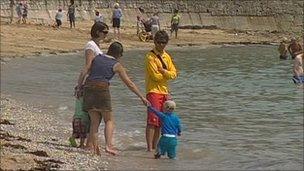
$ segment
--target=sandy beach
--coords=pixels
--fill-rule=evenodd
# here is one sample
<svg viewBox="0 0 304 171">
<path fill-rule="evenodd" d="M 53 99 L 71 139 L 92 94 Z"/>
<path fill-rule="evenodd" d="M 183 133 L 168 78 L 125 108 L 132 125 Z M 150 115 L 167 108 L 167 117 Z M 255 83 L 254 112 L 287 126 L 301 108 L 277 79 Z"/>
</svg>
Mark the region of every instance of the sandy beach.
<svg viewBox="0 0 304 171">
<path fill-rule="evenodd" d="M 50 26 L 30 24 L 12 24 L 10 25 L 2 23 L 1 26 L 1 59 L 8 57 L 23 57 L 35 55 L 68 53 L 69 52 L 77 52 L 82 51 L 83 46 L 90 38 L 90 28 L 93 23 L 90 21 L 85 21 L 83 22 L 78 22 L 75 29 L 70 29 L 66 22 L 60 30 Z M 266 44 L 277 43 L 281 40 L 283 36 L 290 37 L 289 35 L 284 35 L 279 33 L 261 32 L 245 31 L 209 29 L 198 29 L 194 30 L 190 29 L 180 29 L 178 39 L 171 38 L 168 47 L 180 47 L 195 46 L 204 47 L 228 44 Z M 148 48 L 152 47 L 153 43 L 152 41 L 148 42 L 141 42 L 137 36 L 135 27 L 123 27 L 121 31 L 122 35 L 121 41 L 125 47 L 126 50 L 137 48 Z M 101 43 L 102 49 L 106 49 L 113 40 L 113 31 L 110 27 L 110 32 L 105 42 Z M 169 27 L 164 29 L 169 31 Z"/>
<path fill-rule="evenodd" d="M 38 169 L 45 170 L 51 169 L 72 170 L 81 169 L 88 170 L 97 169 L 101 170 L 112 169 L 122 169 L 114 164 L 121 160 L 127 162 L 131 159 L 126 156 L 118 157 L 110 157 L 104 153 L 100 156 L 94 156 L 81 149 L 73 148 L 68 145 L 66 137 L 69 136 L 72 130 L 70 123 L 60 122 L 60 119 L 48 111 L 16 101 L 8 95 L 1 95 L 1 116 L 0 121 L 1 127 L 0 131 L 1 143 L 1 170 L 15 170 L 19 169 L 24 170 L 34 170 Z M 6 24 L 1 24 L 1 61 L 5 63 L 9 58 L 16 57 L 20 57 L 37 56 L 47 54 L 59 54 L 74 52 L 81 52 L 84 45 L 90 38 L 90 28 L 93 22 L 82 22 L 77 24 L 76 29 L 71 29 L 66 25 L 59 29 L 50 26 L 27 24 L 14 24 L 10 25 Z M 289 38 L 288 34 L 285 35 L 278 33 L 226 30 L 210 30 L 204 29 L 198 30 L 180 29 L 178 39 L 172 38 L 169 43 L 168 48 L 195 46 L 200 47 L 220 46 L 230 44 L 276 44 L 285 36 Z M 121 41 L 127 50 L 142 48 L 150 49 L 153 45 L 153 42 L 141 42 L 136 35 L 136 28 L 128 27 L 122 28 L 122 37 Z M 107 40 L 101 44 L 102 49 L 106 49 L 109 44 L 113 41 L 113 30 L 110 30 Z M 151 157 L 151 154 L 143 152 L 141 155 L 149 161 Z M 47 118 L 49 122 L 41 124 L 40 120 Z M 147 166 L 133 166 L 148 169 L 154 169 Z M 62 130 L 59 135 L 57 130 Z M 55 136 L 50 138 L 49 135 Z"/>
</svg>

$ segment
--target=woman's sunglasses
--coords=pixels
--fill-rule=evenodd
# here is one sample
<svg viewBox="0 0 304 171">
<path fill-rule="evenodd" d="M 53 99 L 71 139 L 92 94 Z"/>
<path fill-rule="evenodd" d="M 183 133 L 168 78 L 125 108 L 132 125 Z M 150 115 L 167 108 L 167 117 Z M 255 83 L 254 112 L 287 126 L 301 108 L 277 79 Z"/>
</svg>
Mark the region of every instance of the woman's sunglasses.
<svg viewBox="0 0 304 171">
<path fill-rule="evenodd" d="M 102 33 L 104 34 L 108 34 L 110 32 L 107 30 L 103 30 Z"/>
</svg>

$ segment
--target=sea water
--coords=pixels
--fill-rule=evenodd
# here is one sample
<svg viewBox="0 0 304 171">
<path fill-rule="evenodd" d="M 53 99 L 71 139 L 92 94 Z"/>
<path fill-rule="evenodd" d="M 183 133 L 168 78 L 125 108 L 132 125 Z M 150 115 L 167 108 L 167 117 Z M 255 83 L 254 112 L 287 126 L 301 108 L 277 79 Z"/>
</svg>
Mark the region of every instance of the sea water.
<svg viewBox="0 0 304 171">
<path fill-rule="evenodd" d="M 176 112 L 181 118 L 183 130 L 182 135 L 179 139 L 178 154 L 178 161 L 165 160 L 157 161 L 153 159 L 148 163 L 141 159 L 141 155 L 145 150 L 145 133 L 146 109 L 138 98 L 116 76 L 111 83 L 111 92 L 116 124 L 115 139 L 115 145 L 135 164 L 120 162 L 116 169 L 131 169 L 136 165 L 145 169 L 214 170 L 248 169 L 261 170 L 291 170 L 303 168 L 303 91 L 295 86 L 292 81 L 292 60 L 279 60 L 275 46 L 240 46 L 203 49 L 195 47 L 169 50 L 178 69 L 178 78 L 170 82 L 172 95 L 177 105 Z M 16 99 L 48 110 L 52 110 L 69 125 L 74 111 L 74 102 L 73 93 L 79 73 L 85 61 L 82 53 L 77 54 L 53 55 L 37 57 L 13 59 L 1 66 L 1 93 L 8 94 Z M 132 79 L 144 93 L 144 58 L 146 51 L 140 50 L 125 52 L 122 61 Z"/>
</svg>

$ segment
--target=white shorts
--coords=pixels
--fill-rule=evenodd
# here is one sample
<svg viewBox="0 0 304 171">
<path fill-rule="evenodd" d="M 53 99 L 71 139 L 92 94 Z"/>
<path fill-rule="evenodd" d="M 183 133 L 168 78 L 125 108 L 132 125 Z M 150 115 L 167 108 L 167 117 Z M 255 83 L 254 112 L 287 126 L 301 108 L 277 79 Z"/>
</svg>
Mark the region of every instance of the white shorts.
<svg viewBox="0 0 304 171">
<path fill-rule="evenodd" d="M 156 33 L 159 29 L 159 26 L 157 25 L 152 25 L 151 28 L 151 32 L 153 36 L 154 37 Z"/>
</svg>

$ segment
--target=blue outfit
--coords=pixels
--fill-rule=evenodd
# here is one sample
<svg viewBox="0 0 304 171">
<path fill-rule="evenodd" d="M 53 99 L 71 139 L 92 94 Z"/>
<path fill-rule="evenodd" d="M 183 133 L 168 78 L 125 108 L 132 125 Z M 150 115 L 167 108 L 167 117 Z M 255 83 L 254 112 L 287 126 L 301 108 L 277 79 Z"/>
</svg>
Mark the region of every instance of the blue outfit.
<svg viewBox="0 0 304 171">
<path fill-rule="evenodd" d="M 294 76 L 293 77 L 292 79 L 295 84 L 304 84 L 304 75 L 298 77 Z"/>
<path fill-rule="evenodd" d="M 91 80 L 103 82 L 108 82 L 112 79 L 115 74 L 115 73 L 113 70 L 114 65 L 118 62 L 116 59 L 105 54 L 99 54 L 94 58 L 92 62 L 91 71 L 87 79 L 88 80 L 93 81 Z"/>
<path fill-rule="evenodd" d="M 153 112 L 160 118 L 161 122 L 161 135 L 162 135 L 158 143 L 157 148 L 157 152 L 161 154 L 159 155 L 165 155 L 167 152 L 169 159 L 174 159 L 176 156 L 176 149 L 178 142 L 176 136 L 181 134 L 181 127 L 180 120 L 176 114 L 174 113 L 165 113 L 157 111 L 152 107 L 148 105 L 148 111 Z"/>
</svg>

